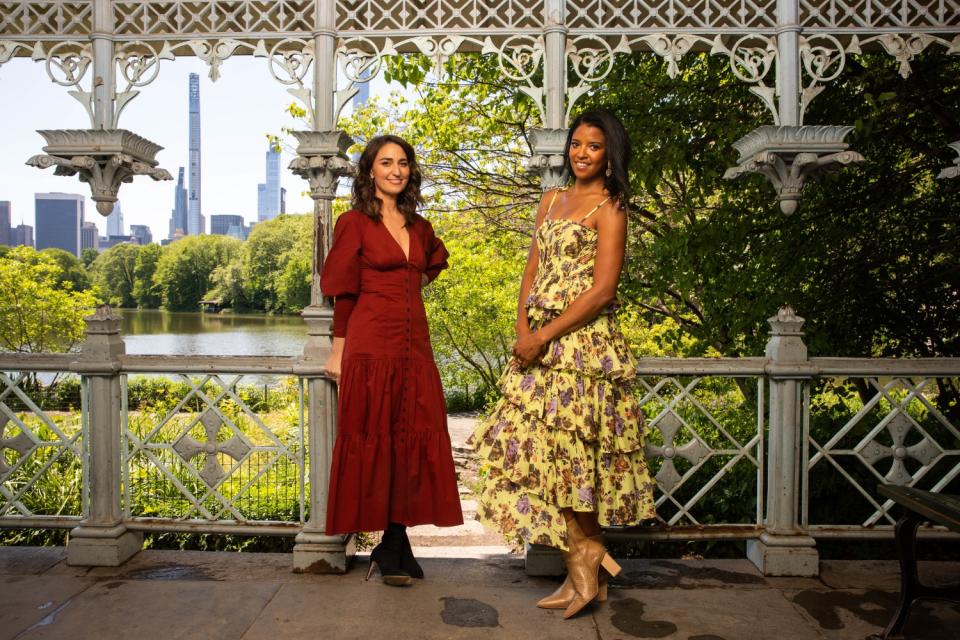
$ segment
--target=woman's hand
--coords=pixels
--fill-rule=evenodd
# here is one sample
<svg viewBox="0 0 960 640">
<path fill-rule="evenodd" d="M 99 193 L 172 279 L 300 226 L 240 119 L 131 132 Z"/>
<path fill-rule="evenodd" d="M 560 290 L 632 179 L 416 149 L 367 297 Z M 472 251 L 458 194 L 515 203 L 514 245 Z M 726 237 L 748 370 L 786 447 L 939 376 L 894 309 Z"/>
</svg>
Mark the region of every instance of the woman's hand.
<svg viewBox="0 0 960 640">
<path fill-rule="evenodd" d="M 330 354 L 324 365 L 324 372 L 327 377 L 335 382 L 339 382 L 341 371 L 342 356 L 344 348 L 345 339 L 341 337 L 335 337 L 332 342 L 332 346 Z"/>
<path fill-rule="evenodd" d="M 529 332 L 524 335 L 519 336 L 513 347 L 513 354 L 520 362 L 525 367 L 540 359 L 543 353 L 546 343 L 539 332 Z"/>
</svg>

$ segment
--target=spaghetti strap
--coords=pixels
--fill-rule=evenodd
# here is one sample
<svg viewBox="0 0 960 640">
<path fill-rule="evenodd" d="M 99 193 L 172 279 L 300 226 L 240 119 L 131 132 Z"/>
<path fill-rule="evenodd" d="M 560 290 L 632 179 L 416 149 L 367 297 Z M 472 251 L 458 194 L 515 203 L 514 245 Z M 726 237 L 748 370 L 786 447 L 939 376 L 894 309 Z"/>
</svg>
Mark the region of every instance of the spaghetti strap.
<svg viewBox="0 0 960 640">
<path fill-rule="evenodd" d="M 555 190 L 550 202 L 548 206 L 548 209 L 545 215 L 545 218 L 550 219 L 550 214 L 556 200 L 558 193 L 566 189 L 561 187 Z"/>
<path fill-rule="evenodd" d="M 610 200 L 609 196 L 598 204 L 579 220 L 580 225 L 584 222 L 592 215 L 597 211 L 605 204 Z"/>
</svg>

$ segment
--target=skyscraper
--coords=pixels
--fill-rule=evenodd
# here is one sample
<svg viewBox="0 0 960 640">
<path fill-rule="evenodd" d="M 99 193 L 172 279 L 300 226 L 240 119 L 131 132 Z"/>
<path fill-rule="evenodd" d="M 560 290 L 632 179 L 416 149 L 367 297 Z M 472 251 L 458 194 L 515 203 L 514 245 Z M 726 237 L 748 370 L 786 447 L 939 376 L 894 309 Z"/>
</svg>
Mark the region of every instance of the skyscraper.
<svg viewBox="0 0 960 640">
<path fill-rule="evenodd" d="M 187 229 L 187 218 L 188 214 L 187 203 L 187 192 L 184 183 L 184 167 L 179 167 L 177 183 L 175 189 L 175 201 L 174 208 L 171 213 L 168 237 L 172 239 L 179 229 L 180 235 L 185 234 Z"/>
<path fill-rule="evenodd" d="M 8 201 L 0 201 L 0 245 L 12 245 L 11 210 L 11 203 Z"/>
<path fill-rule="evenodd" d="M 63 249 L 79 257 L 81 252 L 81 231 L 84 220 L 85 197 L 78 194 L 54 193 L 36 193 L 35 198 L 36 249 L 41 250 L 54 247 Z"/>
<path fill-rule="evenodd" d="M 189 179 L 187 228 L 183 230 L 189 235 L 198 235 L 205 232 L 205 224 L 201 209 L 201 143 L 200 110 L 199 75 L 192 72 L 189 76 Z"/>
<path fill-rule="evenodd" d="M 216 214 L 211 216 L 211 234 L 216 234 L 230 236 L 241 240 L 245 240 L 247 236 L 245 224 L 242 216 L 233 214 Z"/>
<path fill-rule="evenodd" d="M 34 247 L 34 230 L 32 226 L 23 224 L 21 224 L 11 230 L 11 246 L 21 245 L 30 247 Z"/>
<path fill-rule="evenodd" d="M 99 251 L 99 242 L 98 229 L 95 223 L 91 222 L 84 222 L 81 229 L 81 250 L 91 248 Z M 114 210 L 116 211 L 116 205 Z"/>
<path fill-rule="evenodd" d="M 106 226 L 107 230 L 107 235 L 124 235 L 124 230 L 123 215 L 121 209 L 120 201 L 114 203 L 113 210 L 107 218 L 107 222 Z"/>
<path fill-rule="evenodd" d="M 152 243 L 152 233 L 149 226 L 145 225 L 130 224 L 130 235 L 138 239 L 141 246 L 142 245 L 146 245 Z"/>
<path fill-rule="evenodd" d="M 266 182 L 258 185 L 258 221 L 266 221 L 274 218 L 280 213 L 281 207 L 280 164 L 280 154 L 274 147 L 272 143 L 268 143 L 268 149 L 265 156 L 266 160 Z"/>
</svg>

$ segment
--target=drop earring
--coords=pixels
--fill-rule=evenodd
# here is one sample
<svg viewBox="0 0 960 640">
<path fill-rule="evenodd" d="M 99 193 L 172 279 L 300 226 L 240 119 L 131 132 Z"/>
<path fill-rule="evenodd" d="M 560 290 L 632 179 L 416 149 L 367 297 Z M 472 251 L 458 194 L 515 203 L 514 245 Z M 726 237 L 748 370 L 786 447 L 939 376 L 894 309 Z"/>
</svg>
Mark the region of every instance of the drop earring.
<svg viewBox="0 0 960 640">
<path fill-rule="evenodd" d="M 610 165 L 609 163 L 606 169 L 605 174 L 605 175 L 607 178 L 611 177 L 612 173 L 612 170 Z"/>
</svg>

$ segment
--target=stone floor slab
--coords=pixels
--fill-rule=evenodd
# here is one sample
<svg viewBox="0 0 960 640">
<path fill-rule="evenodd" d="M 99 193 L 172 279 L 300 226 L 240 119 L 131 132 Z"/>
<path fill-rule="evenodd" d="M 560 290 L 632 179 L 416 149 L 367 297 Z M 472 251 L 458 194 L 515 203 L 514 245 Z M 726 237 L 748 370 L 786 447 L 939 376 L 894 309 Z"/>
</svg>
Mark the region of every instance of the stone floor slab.
<svg viewBox="0 0 960 640">
<path fill-rule="evenodd" d="M 79 578 L 24 575 L 0 575 L 0 640 L 8 640 L 16 637 L 32 626 L 44 624 L 48 620 L 52 620 L 59 612 L 70 605 L 72 599 L 92 585 L 92 581 Z M 7 556 L 6 548 L 2 555 Z"/>
<path fill-rule="evenodd" d="M 378 638 L 435 640 L 451 638 L 466 640 L 528 639 L 577 640 L 596 637 L 593 620 L 590 616 L 568 621 L 562 620 L 562 612 L 536 609 L 535 600 L 550 591 L 545 588 L 541 594 L 530 589 L 506 586 L 485 586 L 426 581 L 402 588 L 387 586 L 377 580 L 366 582 L 356 573 L 341 578 L 340 584 L 285 584 L 242 640 L 275 640 L 279 638 L 326 637 L 341 640 Z"/>
<path fill-rule="evenodd" d="M 744 559 L 708 560 L 652 559 L 618 560 L 623 570 L 613 581 L 614 585 L 626 588 L 726 588 L 730 587 L 743 588 L 768 588 L 767 580 L 750 561 Z"/>
<path fill-rule="evenodd" d="M 146 580 L 104 580 L 72 599 L 49 624 L 32 628 L 16 640 L 68 639 L 73 640 L 100 640 L 116 638 L 180 640 L 194 639 L 215 640 L 235 640 L 243 635 L 280 587 L 280 583 L 191 581 L 179 580 L 150 581 Z"/>
<path fill-rule="evenodd" d="M 616 640 L 634 638 L 660 638 L 669 640 L 821 640 L 821 636 L 804 617 L 785 600 L 779 591 L 754 589 L 716 589 L 628 589 L 613 591 L 607 603 L 590 605 L 598 630 L 597 637 L 602 640 Z"/>
<path fill-rule="evenodd" d="M 0 555 L 0 575 L 9 574 L 19 575 L 43 573 L 66 559 L 66 547 L 3 547 L 3 551 Z"/>
<path fill-rule="evenodd" d="M 899 592 L 872 590 L 835 590 L 819 589 L 784 593 L 785 597 L 819 629 L 824 638 L 842 640 L 853 638 L 865 638 L 869 635 L 883 630 L 890 620 L 899 602 Z M 956 640 L 960 635 L 960 604 L 929 601 L 920 601 L 912 608 L 902 634 L 911 640 Z"/>
<path fill-rule="evenodd" d="M 820 577 L 825 586 L 836 589 L 867 589 L 887 591 L 900 591 L 900 570 L 898 561 L 860 560 L 826 560 L 821 562 Z M 919 561 L 918 565 L 921 581 L 932 586 L 950 584 L 960 584 L 960 562 L 930 561 Z"/>
</svg>

